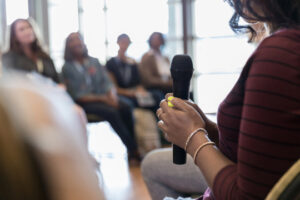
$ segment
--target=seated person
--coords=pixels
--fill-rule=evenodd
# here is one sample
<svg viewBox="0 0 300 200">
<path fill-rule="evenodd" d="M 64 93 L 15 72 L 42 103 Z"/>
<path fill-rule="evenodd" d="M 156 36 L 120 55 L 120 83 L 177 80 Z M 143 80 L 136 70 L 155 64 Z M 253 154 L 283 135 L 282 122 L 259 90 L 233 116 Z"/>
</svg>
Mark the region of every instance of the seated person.
<svg viewBox="0 0 300 200">
<path fill-rule="evenodd" d="M 170 71 L 170 63 L 168 58 L 162 55 L 161 48 L 165 43 L 164 38 L 162 34 L 163 33 L 155 32 L 151 34 L 151 35 L 148 41 L 150 48 L 148 52 L 143 55 L 140 65 L 141 81 L 145 88 L 150 89 L 157 89 L 161 91 L 165 94 L 172 91 L 172 83 Z"/>
<path fill-rule="evenodd" d="M 9 51 L 3 54 L 3 67 L 4 73 L 6 70 L 15 69 L 30 72 L 35 71 L 41 74 L 46 77 L 50 78 L 54 81 L 58 83 L 59 79 L 58 73 L 57 73 L 53 62 L 49 55 L 44 51 L 42 47 L 35 31 L 32 24 L 31 20 L 23 19 L 17 19 L 11 24 L 10 28 Z"/>
<path fill-rule="evenodd" d="M 87 150 L 82 138 L 85 133 L 85 123 L 82 123 L 81 117 L 74 109 L 74 104 L 72 100 L 66 92 L 39 75 L 35 76 L 16 75 L 11 73 L 8 77 L 4 74 L 0 81 L 0 144 L 1 148 L 0 159 L 0 193 L 1 199 L 10 200 L 28 199 L 33 200 L 80 200 L 84 199 L 95 200 L 103 200 L 104 196 L 99 187 L 98 180 Z"/>
<path fill-rule="evenodd" d="M 138 107 L 147 108 L 151 110 L 155 113 L 158 108 L 160 101 L 165 97 L 157 90 L 146 90 L 141 84 L 140 80 L 140 76 L 137 63 L 126 55 L 126 52 L 131 42 L 129 36 L 125 34 L 122 34 L 118 37 L 117 42 L 119 46 L 118 56 L 112 58 L 107 62 L 106 66 L 109 73 L 116 86 L 118 94 L 124 96 L 130 102 L 133 107 Z"/>
<path fill-rule="evenodd" d="M 65 63 L 62 69 L 62 75 L 68 91 L 77 104 L 81 106 L 85 111 L 87 113 L 96 115 L 103 119 L 108 121 L 119 136 L 127 148 L 129 155 L 129 160 L 139 160 L 139 156 L 137 152 L 137 147 L 134 132 L 134 123 L 132 110 L 130 106 L 116 95 L 115 89 L 106 72 L 97 59 L 89 56 L 86 47 L 83 42 L 81 35 L 78 33 L 72 33 L 66 38 L 65 55 Z"/>
<path fill-rule="evenodd" d="M 156 112 L 161 121 L 157 124 L 162 129 L 167 140 L 186 150 L 189 155 L 186 165 L 178 166 L 172 165 L 170 149 L 158 151 L 148 154 L 142 164 L 143 175 L 153 200 L 162 199 L 166 196 L 176 197 L 196 192 L 203 193 L 206 184 L 208 187 L 201 199 L 206 200 L 264 199 L 283 174 L 299 159 L 300 151 L 300 95 L 299 91 L 300 79 L 300 12 L 299 0 L 285 1 L 284 8 L 280 0 L 271 1 L 249 0 L 229 0 L 230 4 L 234 7 L 235 13 L 230 22 L 231 28 L 237 32 L 244 32 L 264 38 L 250 26 L 239 26 L 239 20 L 242 16 L 248 23 L 265 23 L 270 29 L 271 35 L 262 41 L 246 63 L 236 84 L 220 105 L 216 124 L 209 120 L 197 105 L 177 98 L 169 99 L 170 94 L 166 96 L 166 100 L 161 103 L 161 108 Z M 169 107 L 167 103 L 172 103 L 174 107 Z"/>
</svg>

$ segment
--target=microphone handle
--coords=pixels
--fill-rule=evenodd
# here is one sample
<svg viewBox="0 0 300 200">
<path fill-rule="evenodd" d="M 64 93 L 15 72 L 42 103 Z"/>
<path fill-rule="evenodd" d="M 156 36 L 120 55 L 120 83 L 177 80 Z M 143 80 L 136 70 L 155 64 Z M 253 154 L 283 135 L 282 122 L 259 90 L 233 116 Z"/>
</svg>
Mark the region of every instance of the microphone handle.
<svg viewBox="0 0 300 200">
<path fill-rule="evenodd" d="M 176 145 L 173 144 L 173 163 L 178 165 L 182 165 L 186 163 L 186 154 L 185 150 Z"/>
<path fill-rule="evenodd" d="M 182 165 L 186 163 L 186 154 L 185 150 L 176 145 L 173 144 L 173 163 L 178 165 Z M 174 97 L 177 97 L 183 99 L 188 100 L 189 96 L 189 90 L 186 90 L 186 88 L 179 89 L 182 87 L 174 87 L 173 92 Z M 188 84 L 189 86 L 189 81 Z"/>
</svg>

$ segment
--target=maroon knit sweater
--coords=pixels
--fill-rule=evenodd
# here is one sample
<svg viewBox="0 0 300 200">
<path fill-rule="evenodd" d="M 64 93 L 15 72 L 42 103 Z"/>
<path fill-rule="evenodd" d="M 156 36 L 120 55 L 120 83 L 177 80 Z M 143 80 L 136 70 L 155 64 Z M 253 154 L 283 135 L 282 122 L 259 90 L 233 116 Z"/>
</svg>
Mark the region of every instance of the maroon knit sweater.
<svg viewBox="0 0 300 200">
<path fill-rule="evenodd" d="M 263 41 L 245 65 L 240 77 L 233 89 L 221 104 L 218 113 L 218 120 L 219 136 L 220 140 L 219 147 L 225 156 L 237 164 L 228 166 L 221 170 L 217 175 L 214 182 L 211 194 L 206 199 L 226 200 L 245 199 L 263 199 L 278 180 L 300 157 L 300 30 L 292 29 L 285 29 L 277 32 Z"/>
</svg>

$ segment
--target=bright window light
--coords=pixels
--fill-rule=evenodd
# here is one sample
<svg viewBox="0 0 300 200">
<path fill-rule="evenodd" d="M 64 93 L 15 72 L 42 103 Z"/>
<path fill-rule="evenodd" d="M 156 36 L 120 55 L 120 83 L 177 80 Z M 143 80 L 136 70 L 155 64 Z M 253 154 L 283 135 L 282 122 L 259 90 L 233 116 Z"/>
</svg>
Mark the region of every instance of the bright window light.
<svg viewBox="0 0 300 200">
<path fill-rule="evenodd" d="M 50 50 L 51 56 L 55 63 L 57 71 L 60 71 L 64 63 L 63 54 L 64 56 L 65 41 L 66 37 L 72 32 L 76 32 L 79 30 L 78 13 L 78 7 L 77 0 L 48 0 L 49 24 L 49 30 Z"/>
<path fill-rule="evenodd" d="M 128 55 L 138 60 L 148 49 L 147 39 L 153 31 L 158 31 L 167 34 L 168 32 L 168 5 L 166 0 L 111 0 L 107 0 L 107 13 L 104 9 L 104 1 L 94 0 L 90 0 L 88 1 L 82 1 L 83 9 L 83 31 L 86 43 L 90 54 L 95 57 L 98 57 L 102 63 L 105 63 L 107 58 L 117 55 L 117 51 L 118 47 L 116 41 L 119 34 L 126 33 L 129 35 L 132 41 L 132 44 L 128 50 Z M 106 39 L 108 43 L 106 48 L 105 43 Z"/>
<path fill-rule="evenodd" d="M 23 18 L 25 19 L 29 17 L 28 4 L 28 0 L 6 0 L 6 14 L 7 24 L 9 25 L 15 20 L 19 18 Z"/>
<path fill-rule="evenodd" d="M 194 0 L 194 28 L 195 39 L 193 43 L 194 51 L 194 62 L 197 76 L 194 81 L 195 100 L 204 112 L 209 113 L 216 113 L 219 105 L 230 91 L 238 78 L 240 73 L 248 58 L 254 50 L 256 46 L 247 43 L 248 38 L 245 36 L 236 36 L 229 26 L 229 22 L 233 14 L 233 9 L 227 4 L 229 3 L 219 0 L 211 0 L 207 1 L 203 0 Z"/>
</svg>

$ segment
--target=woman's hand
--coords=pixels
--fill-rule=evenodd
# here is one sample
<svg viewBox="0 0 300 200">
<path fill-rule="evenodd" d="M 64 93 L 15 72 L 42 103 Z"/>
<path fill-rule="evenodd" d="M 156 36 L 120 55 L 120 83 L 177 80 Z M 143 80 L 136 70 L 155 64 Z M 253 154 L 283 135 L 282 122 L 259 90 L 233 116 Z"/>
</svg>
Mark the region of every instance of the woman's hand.
<svg viewBox="0 0 300 200">
<path fill-rule="evenodd" d="M 217 124 L 209 119 L 208 119 L 204 113 L 199 107 L 197 104 L 196 104 L 191 100 L 185 100 L 186 103 L 194 108 L 200 115 L 204 121 L 206 126 L 204 128 L 207 130 L 209 138 L 216 143 L 217 146 L 219 142 L 218 137 L 219 137 L 218 134 L 219 134 L 218 131 Z M 167 93 L 165 97 L 167 99 L 171 96 L 173 96 L 173 94 L 171 93 Z"/>
<path fill-rule="evenodd" d="M 190 133 L 199 128 L 205 128 L 206 125 L 205 122 L 201 116 L 193 107 L 183 100 L 175 98 L 170 101 L 175 107 L 168 107 L 168 100 L 163 100 L 160 105 L 160 107 L 157 111 L 157 115 L 160 120 L 158 123 L 159 128 L 165 133 L 165 138 L 170 142 L 184 148 L 186 140 Z"/>
</svg>

